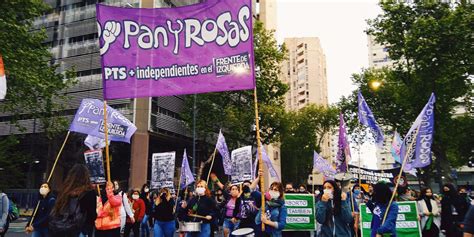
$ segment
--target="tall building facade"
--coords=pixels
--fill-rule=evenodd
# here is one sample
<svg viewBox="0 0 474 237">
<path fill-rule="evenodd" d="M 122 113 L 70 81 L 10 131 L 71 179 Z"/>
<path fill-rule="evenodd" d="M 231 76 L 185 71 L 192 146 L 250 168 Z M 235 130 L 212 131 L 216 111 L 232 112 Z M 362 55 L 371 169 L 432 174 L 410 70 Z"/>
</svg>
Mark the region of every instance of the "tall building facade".
<svg viewBox="0 0 474 237">
<path fill-rule="evenodd" d="M 310 104 L 328 106 L 327 74 L 326 73 L 326 58 L 321 46 L 319 38 L 315 37 L 304 37 L 300 38 L 284 38 L 285 45 L 288 50 L 288 59 L 282 63 L 281 80 L 289 86 L 289 90 L 285 96 L 285 106 L 287 110 L 299 110 Z M 332 160 L 330 145 L 330 136 L 326 135 L 323 140 L 321 146 L 321 154 L 324 158 Z M 322 184 L 322 174 L 317 174 L 314 178 L 309 178 L 316 184 Z"/>
<path fill-rule="evenodd" d="M 387 47 L 378 43 L 375 41 L 375 37 L 371 35 L 367 35 L 368 45 L 368 51 L 369 67 L 379 69 L 388 66 L 392 66 L 393 62 L 390 58 L 388 52 Z"/>
</svg>

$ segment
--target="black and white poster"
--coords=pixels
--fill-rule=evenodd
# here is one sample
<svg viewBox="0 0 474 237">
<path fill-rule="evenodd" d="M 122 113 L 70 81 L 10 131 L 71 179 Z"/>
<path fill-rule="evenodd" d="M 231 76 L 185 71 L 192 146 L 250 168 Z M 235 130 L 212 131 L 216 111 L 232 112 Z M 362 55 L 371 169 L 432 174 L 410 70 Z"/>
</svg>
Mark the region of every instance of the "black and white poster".
<svg viewBox="0 0 474 237">
<path fill-rule="evenodd" d="M 166 152 L 164 153 L 154 153 L 152 157 L 152 166 L 151 185 L 151 189 L 160 189 L 165 187 L 171 189 L 169 190 L 174 190 L 174 180 L 175 164 L 175 160 L 176 152 Z"/>
<path fill-rule="evenodd" d="M 232 165 L 232 169 L 231 182 L 233 183 L 237 183 L 252 179 L 252 147 L 250 146 L 246 146 L 233 150 L 231 154 Z"/>
<path fill-rule="evenodd" d="M 90 179 L 92 183 L 97 184 L 102 184 L 106 182 L 104 167 L 103 162 L 102 150 L 100 149 L 98 150 L 94 150 L 86 151 L 84 154 L 85 161 L 90 173 Z"/>
<path fill-rule="evenodd" d="M 360 168 L 356 166 L 352 165 L 349 165 L 349 172 L 353 174 L 354 178 L 358 179 L 358 178 L 360 174 L 361 183 L 367 184 L 372 183 L 370 184 L 374 184 L 380 181 L 384 181 L 386 182 L 393 183 L 393 185 L 397 179 L 398 181 L 398 175 L 400 171 L 400 167 L 396 168 L 380 170 L 374 169 Z M 403 187 L 406 182 L 406 177 L 405 179 L 403 172 L 402 175 L 402 179 L 400 179 L 400 185 Z"/>
</svg>

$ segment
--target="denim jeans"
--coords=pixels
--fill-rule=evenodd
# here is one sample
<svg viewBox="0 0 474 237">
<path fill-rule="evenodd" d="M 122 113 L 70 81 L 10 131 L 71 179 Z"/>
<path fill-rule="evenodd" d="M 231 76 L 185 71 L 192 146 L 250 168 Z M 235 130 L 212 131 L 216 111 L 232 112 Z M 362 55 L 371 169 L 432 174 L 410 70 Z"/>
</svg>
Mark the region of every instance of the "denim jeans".
<svg viewBox="0 0 474 237">
<path fill-rule="evenodd" d="M 154 237 L 173 237 L 174 233 L 176 229 L 175 225 L 175 221 L 174 220 L 172 221 L 165 222 L 159 221 L 155 221 L 154 228 Z"/>
<path fill-rule="evenodd" d="M 202 223 L 201 226 L 201 231 L 199 232 L 188 232 L 186 235 L 186 237 L 209 237 L 211 233 L 211 227 L 209 223 Z"/>
<path fill-rule="evenodd" d="M 32 237 L 46 237 L 50 236 L 48 234 L 48 227 L 44 227 L 40 228 L 35 228 L 32 234 Z"/>
<path fill-rule="evenodd" d="M 147 215 L 145 215 L 141 223 L 140 229 L 141 235 L 141 237 L 149 237 L 150 233 L 148 222 L 149 216 Z"/>
<path fill-rule="evenodd" d="M 238 221 L 234 224 L 231 220 L 231 218 L 225 218 L 224 221 L 223 225 L 224 229 L 228 229 L 230 234 L 229 235 L 229 236 L 233 236 L 231 235 L 232 231 L 233 231 L 239 228 L 240 221 Z"/>
</svg>

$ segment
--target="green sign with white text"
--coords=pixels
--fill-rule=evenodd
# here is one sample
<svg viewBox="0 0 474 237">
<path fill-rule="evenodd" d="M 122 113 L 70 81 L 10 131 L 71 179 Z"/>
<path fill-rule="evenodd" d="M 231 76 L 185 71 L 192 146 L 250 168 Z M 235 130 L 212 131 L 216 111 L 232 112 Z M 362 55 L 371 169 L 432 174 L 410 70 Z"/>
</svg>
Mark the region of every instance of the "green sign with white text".
<svg viewBox="0 0 474 237">
<path fill-rule="evenodd" d="M 404 202 L 397 202 L 399 210 L 396 223 L 396 228 L 397 236 L 410 237 L 421 237 L 420 224 L 418 220 L 417 202 L 413 201 L 408 201 Z M 371 237 L 371 226 L 372 214 L 369 210 L 365 204 L 360 204 L 360 208 L 362 233 L 362 237 Z"/>
<path fill-rule="evenodd" d="M 287 208 L 287 212 L 286 225 L 284 230 L 291 231 L 315 230 L 315 205 L 314 196 L 310 194 L 285 194 L 285 204 Z"/>
</svg>

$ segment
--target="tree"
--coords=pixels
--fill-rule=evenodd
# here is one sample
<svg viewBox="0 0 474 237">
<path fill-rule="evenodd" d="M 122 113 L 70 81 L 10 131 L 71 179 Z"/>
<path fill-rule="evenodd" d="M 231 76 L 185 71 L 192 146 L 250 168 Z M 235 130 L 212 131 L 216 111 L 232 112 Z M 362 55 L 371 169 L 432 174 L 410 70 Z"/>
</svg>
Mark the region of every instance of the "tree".
<svg viewBox="0 0 474 237">
<path fill-rule="evenodd" d="M 200 94 L 196 96 L 196 107 L 197 111 L 196 122 L 196 129 L 198 139 L 204 142 L 204 146 L 209 145 L 207 148 L 214 146 L 217 138 L 216 134 L 221 128 L 226 138 L 226 141 L 230 149 L 243 145 L 247 145 L 255 140 L 253 138 L 252 126 L 255 122 L 254 101 L 253 90 L 248 90 L 244 91 L 240 91 Z M 257 69 L 256 79 L 259 109 L 261 134 L 263 143 L 267 144 L 278 139 L 281 123 L 281 118 L 284 114 L 284 110 L 283 106 L 284 102 L 283 97 L 287 90 L 287 86 L 278 79 L 280 72 L 280 63 L 285 59 L 286 50 L 284 46 L 279 46 L 273 36 L 273 32 L 265 30 L 261 22 L 255 22 L 254 29 L 254 47 L 255 65 Z M 187 96 L 185 100 L 185 108 L 181 115 L 188 127 L 192 129 L 193 123 L 193 110 L 194 96 Z"/>
<path fill-rule="evenodd" d="M 65 103 L 64 91 L 73 83 L 73 71 L 68 71 L 63 74 L 58 73 L 58 66 L 51 61 L 52 56 L 48 49 L 43 43 L 47 38 L 44 30 L 33 30 L 33 20 L 51 9 L 42 0 L 19 0 L 17 1 L 0 1 L 1 12 L 0 17 L 0 54 L 3 58 L 8 87 L 8 91 L 5 100 L 0 103 L 0 112 L 7 116 L 10 122 L 15 124 L 21 130 L 25 129 L 17 122 L 20 120 L 34 118 L 38 119 L 45 136 L 50 140 L 55 138 L 58 133 L 65 130 L 67 122 L 66 118 L 58 116 Z M 0 150 L 8 150 L 17 142 L 2 142 Z M 10 154 L 0 155 L 0 160 L 11 159 Z"/>
<path fill-rule="evenodd" d="M 287 113 L 284 120 L 285 124 L 281 140 L 281 163 L 285 165 L 285 169 L 282 169 L 282 176 L 286 182 L 304 183 L 307 177 L 312 171 L 312 163 L 313 151 L 321 152 L 321 148 L 323 140 L 330 134 L 331 130 L 338 125 L 338 119 L 339 109 L 333 106 L 329 107 L 311 104 L 298 111 L 292 111 Z"/>
<path fill-rule="evenodd" d="M 353 81 L 358 87 L 371 107 L 379 123 L 398 130 L 401 134 L 405 134 L 426 103 L 432 91 L 436 94 L 435 117 L 435 133 L 432 148 L 437 165 L 443 166 L 444 173 L 447 178 L 450 172 L 449 163 L 453 165 L 466 164 L 468 156 L 472 156 L 473 137 L 469 135 L 472 130 L 464 130 L 473 126 L 472 114 L 455 117 L 455 107 L 461 105 L 470 106 L 463 102 L 463 98 L 472 98 L 472 77 L 474 69 L 472 39 L 474 34 L 472 24 L 474 16 L 474 5 L 466 1 L 453 4 L 425 1 L 420 1 L 410 4 L 383 1 L 380 5 L 384 13 L 373 20 L 368 21 L 369 25 L 368 34 L 375 36 L 376 41 L 386 46 L 391 60 L 395 62 L 392 67 L 379 70 L 367 69 L 353 76 Z M 356 123 L 357 99 L 357 91 L 351 95 L 342 99 L 339 105 L 346 112 L 346 116 L 353 118 L 349 126 L 354 128 Z M 374 80 L 382 82 L 382 86 L 377 90 L 372 90 L 368 87 Z"/>
</svg>

